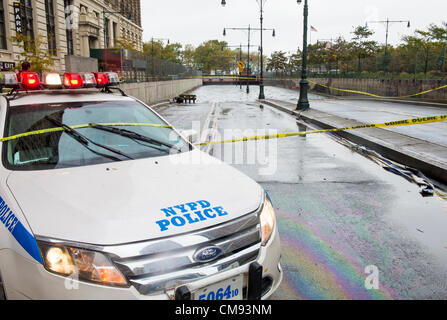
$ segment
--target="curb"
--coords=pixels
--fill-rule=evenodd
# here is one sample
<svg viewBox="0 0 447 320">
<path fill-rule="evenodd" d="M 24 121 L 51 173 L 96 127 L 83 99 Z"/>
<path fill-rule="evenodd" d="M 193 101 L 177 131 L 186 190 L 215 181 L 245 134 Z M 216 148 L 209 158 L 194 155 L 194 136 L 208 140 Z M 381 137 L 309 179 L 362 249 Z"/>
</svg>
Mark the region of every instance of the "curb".
<svg viewBox="0 0 447 320">
<path fill-rule="evenodd" d="M 167 106 L 171 104 L 171 101 L 167 100 L 167 101 L 160 102 L 155 104 L 149 105 L 150 108 L 156 110 L 159 108 L 161 108 L 165 106 Z"/>
<path fill-rule="evenodd" d="M 343 131 L 339 132 L 333 133 L 357 144 L 363 145 L 377 152 L 383 156 L 389 159 L 405 165 L 419 170 L 427 176 L 444 184 L 447 184 L 447 165 L 423 157 L 416 153 L 406 151 L 404 152 L 398 148 L 394 148 L 378 141 L 373 141 L 360 136 L 348 131 Z M 307 116 L 298 112 L 279 105 L 270 101 L 262 100 L 258 100 L 260 102 L 292 115 L 294 116 L 298 116 L 302 119 L 318 126 L 324 129 L 334 129 L 336 128 L 327 123 L 321 121 L 312 117 Z"/>
</svg>

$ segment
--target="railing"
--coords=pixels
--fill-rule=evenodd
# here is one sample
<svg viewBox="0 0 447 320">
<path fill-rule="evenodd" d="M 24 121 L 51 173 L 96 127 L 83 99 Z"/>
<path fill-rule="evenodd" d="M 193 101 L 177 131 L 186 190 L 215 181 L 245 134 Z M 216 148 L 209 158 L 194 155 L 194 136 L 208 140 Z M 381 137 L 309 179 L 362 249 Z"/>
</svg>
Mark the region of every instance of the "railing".
<svg viewBox="0 0 447 320">
<path fill-rule="evenodd" d="M 433 79 L 440 80 L 447 79 L 447 50 L 440 48 L 436 48 L 428 51 L 410 52 L 404 54 L 386 55 L 382 55 L 358 59 L 333 61 L 325 63 L 315 64 L 310 63 L 308 69 L 308 77 L 317 78 L 358 78 L 381 79 L 416 79 L 420 80 L 427 79 Z M 301 73 L 299 68 L 292 69 L 287 68 L 267 73 L 265 78 L 301 78 Z"/>
<path fill-rule="evenodd" d="M 109 72 L 116 72 L 120 75 L 121 81 L 125 83 L 138 82 L 164 81 L 182 79 L 194 77 L 201 77 L 202 73 L 200 71 L 187 67 L 183 65 L 160 59 L 135 51 L 126 49 L 90 49 L 90 57 L 98 59 L 99 71 Z"/>
</svg>

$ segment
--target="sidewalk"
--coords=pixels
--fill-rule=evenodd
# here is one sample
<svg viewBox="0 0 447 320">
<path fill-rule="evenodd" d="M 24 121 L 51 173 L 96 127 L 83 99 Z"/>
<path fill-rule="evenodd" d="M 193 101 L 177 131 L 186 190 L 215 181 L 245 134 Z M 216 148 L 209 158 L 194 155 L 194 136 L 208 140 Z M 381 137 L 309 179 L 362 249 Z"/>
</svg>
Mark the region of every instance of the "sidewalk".
<svg viewBox="0 0 447 320">
<path fill-rule="evenodd" d="M 334 133 L 353 142 L 367 147 L 379 153 L 387 158 L 419 170 L 429 177 L 447 185 L 447 147 L 428 141 L 412 137 L 380 128 L 354 130 Z M 324 129 L 330 129 L 364 125 L 364 123 L 313 109 L 301 113 L 301 119 Z M 300 113 L 295 111 L 296 104 L 279 100 L 267 99 L 260 102 L 296 116 Z"/>
</svg>

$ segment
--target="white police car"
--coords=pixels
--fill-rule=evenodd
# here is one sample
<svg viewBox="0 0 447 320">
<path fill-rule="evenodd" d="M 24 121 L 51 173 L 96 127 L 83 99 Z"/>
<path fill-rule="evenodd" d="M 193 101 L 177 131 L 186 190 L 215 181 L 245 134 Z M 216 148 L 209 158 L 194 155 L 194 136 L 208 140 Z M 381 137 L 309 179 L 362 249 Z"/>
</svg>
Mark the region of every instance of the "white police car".
<svg viewBox="0 0 447 320">
<path fill-rule="evenodd" d="M 119 83 L 116 73 L 48 75 L 41 76 L 26 71 L 20 75 L 21 83 L 13 73 L 0 74 L 0 86 L 14 88 L 10 94 L 0 96 L 1 157 L 0 176 L 0 287 L 8 299 L 147 299 L 214 300 L 267 299 L 281 283 L 280 244 L 273 208 L 268 197 L 259 185 L 233 168 L 201 152 L 146 105 L 112 86 Z"/>
</svg>

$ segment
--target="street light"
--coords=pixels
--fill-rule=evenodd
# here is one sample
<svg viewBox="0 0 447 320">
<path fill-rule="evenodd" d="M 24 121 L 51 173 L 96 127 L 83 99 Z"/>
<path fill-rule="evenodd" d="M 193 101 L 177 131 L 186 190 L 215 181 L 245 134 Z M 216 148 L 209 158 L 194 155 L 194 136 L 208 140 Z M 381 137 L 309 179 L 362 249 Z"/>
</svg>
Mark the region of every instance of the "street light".
<svg viewBox="0 0 447 320">
<path fill-rule="evenodd" d="M 248 30 L 248 46 L 247 44 L 248 51 L 248 55 L 247 74 L 247 87 L 246 91 L 248 95 L 250 92 L 250 88 L 249 84 L 250 84 L 248 75 L 249 75 L 248 73 L 250 69 L 250 49 L 251 45 L 250 44 L 251 30 L 253 30 L 249 24 L 249 27 L 247 28 L 228 28 L 230 30 Z M 224 28 L 224 36 L 226 36 L 226 30 L 227 28 Z"/>
<path fill-rule="evenodd" d="M 251 29 L 254 30 L 260 30 L 261 43 L 260 47 L 261 47 L 260 53 L 261 57 L 260 72 L 260 88 L 259 99 L 265 99 L 264 88 L 264 80 L 263 82 L 264 76 L 263 54 L 263 31 L 268 30 L 272 30 L 270 29 L 264 29 L 263 26 L 263 14 L 264 12 L 263 7 L 265 3 L 268 0 L 257 0 L 260 7 L 260 29 Z M 224 8 L 225 6 L 227 1 L 223 0 L 222 1 L 221 3 Z M 275 37 L 276 33 L 274 29 L 273 30 L 273 35 L 271 36 Z M 224 30 L 224 36 L 226 35 L 225 28 Z M 249 90 L 247 87 L 247 92 L 249 92 Z"/>
<path fill-rule="evenodd" d="M 388 66 L 388 48 L 389 30 L 389 25 L 392 23 L 408 23 L 406 28 L 410 28 L 411 26 L 411 21 L 403 20 L 394 21 L 390 21 L 388 17 L 387 20 L 381 21 L 370 21 L 369 23 L 381 23 L 386 24 L 386 34 L 385 53 L 385 59 L 384 70 L 386 73 Z M 366 27 L 368 27 L 368 23 L 367 21 L 366 23 Z"/>
<path fill-rule="evenodd" d="M 303 48 L 302 71 L 302 78 L 300 82 L 300 95 L 297 107 L 297 110 L 305 110 L 310 108 L 310 104 L 308 98 L 308 91 L 309 83 L 307 80 L 307 47 L 308 19 L 308 0 L 305 0 L 304 9 L 304 20 L 303 43 Z M 298 5 L 302 4 L 302 0 L 297 0 Z"/>
</svg>

